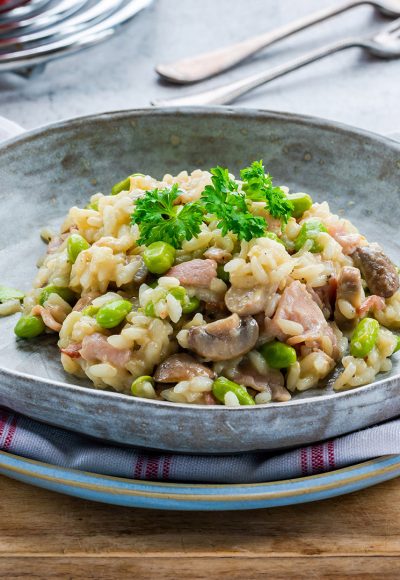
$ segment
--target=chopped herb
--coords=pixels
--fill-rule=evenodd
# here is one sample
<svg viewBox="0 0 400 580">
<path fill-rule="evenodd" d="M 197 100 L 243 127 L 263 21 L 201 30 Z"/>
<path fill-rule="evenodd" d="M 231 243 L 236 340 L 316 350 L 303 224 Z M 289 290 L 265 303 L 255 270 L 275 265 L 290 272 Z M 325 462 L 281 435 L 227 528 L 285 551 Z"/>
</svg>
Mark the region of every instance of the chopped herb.
<svg viewBox="0 0 400 580">
<path fill-rule="evenodd" d="M 266 221 L 261 217 L 252 216 L 247 206 L 245 195 L 238 191 L 238 184 L 230 178 L 228 170 L 219 166 L 211 169 L 212 179 L 212 185 L 206 186 L 200 200 L 203 204 L 207 212 L 216 216 L 219 220 L 218 227 L 220 227 L 223 235 L 230 231 L 236 234 L 240 240 L 244 240 L 249 241 L 253 238 L 257 238 L 263 236 L 266 228 Z"/>
<path fill-rule="evenodd" d="M 139 226 L 140 236 L 138 243 L 147 246 L 154 242 L 161 241 L 165 242 L 177 249 L 181 248 L 182 242 L 198 236 L 201 230 L 201 225 L 203 216 L 203 212 L 198 203 L 194 202 L 188 203 L 184 206 L 174 205 L 174 203 L 181 193 L 176 183 L 171 188 L 149 190 L 142 198 L 137 200 L 135 209 L 131 217 L 132 224 L 136 224 Z"/>
<path fill-rule="evenodd" d="M 262 161 L 254 161 L 252 165 L 241 170 L 241 178 L 243 181 L 243 188 L 247 198 L 253 201 L 265 201 L 267 209 L 273 218 L 282 220 L 286 224 L 294 209 L 293 203 L 287 197 L 281 188 L 273 186 L 272 178 L 268 173 L 266 174 Z"/>
</svg>

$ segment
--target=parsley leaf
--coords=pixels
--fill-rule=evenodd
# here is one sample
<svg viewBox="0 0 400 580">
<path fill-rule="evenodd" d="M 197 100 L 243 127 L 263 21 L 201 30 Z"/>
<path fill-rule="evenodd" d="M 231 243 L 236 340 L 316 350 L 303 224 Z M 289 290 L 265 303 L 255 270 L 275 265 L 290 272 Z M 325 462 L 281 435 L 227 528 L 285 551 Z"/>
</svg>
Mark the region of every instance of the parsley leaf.
<svg viewBox="0 0 400 580">
<path fill-rule="evenodd" d="M 218 166 L 210 170 L 212 175 L 212 184 L 205 187 L 200 200 L 208 213 L 215 215 L 219 220 L 218 227 L 220 227 L 223 235 L 230 231 L 236 234 L 240 240 L 244 240 L 249 241 L 253 238 L 257 238 L 263 236 L 266 228 L 266 223 L 263 218 L 254 216 L 249 212 L 244 194 L 238 191 L 238 184 L 230 178 L 228 169 L 224 168 Z"/>
<path fill-rule="evenodd" d="M 260 161 L 254 161 L 251 166 L 243 169 L 240 172 L 244 190 L 247 198 L 253 201 L 265 201 L 267 209 L 273 218 L 280 219 L 286 224 L 294 209 L 293 203 L 287 197 L 281 188 L 273 186 L 272 177 L 268 174 L 266 174 L 262 160 Z"/>
<path fill-rule="evenodd" d="M 181 193 L 178 188 L 178 184 L 173 184 L 172 188 L 156 189 L 149 191 L 141 198 L 136 201 L 136 206 L 131 218 L 131 224 L 138 224 L 140 233 L 140 237 L 138 241 L 140 245 L 149 245 L 154 242 L 161 241 L 168 243 L 177 249 L 181 248 L 182 242 L 198 236 L 201 230 L 201 225 L 203 216 L 203 212 L 198 203 L 194 202 L 188 203 L 184 206 L 174 205 L 174 201 L 178 198 Z"/>
</svg>

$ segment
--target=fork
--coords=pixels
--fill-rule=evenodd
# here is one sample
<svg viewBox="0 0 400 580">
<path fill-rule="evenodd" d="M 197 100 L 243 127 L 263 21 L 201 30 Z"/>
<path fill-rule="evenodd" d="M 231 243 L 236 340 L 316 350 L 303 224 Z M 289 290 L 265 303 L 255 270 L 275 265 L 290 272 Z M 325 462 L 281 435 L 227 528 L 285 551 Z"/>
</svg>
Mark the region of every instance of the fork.
<svg viewBox="0 0 400 580">
<path fill-rule="evenodd" d="M 161 77 L 170 82 L 181 84 L 193 83 L 210 77 L 219 74 L 274 43 L 310 26 L 353 8 L 361 5 L 368 4 L 374 6 L 380 13 L 394 18 L 400 16 L 400 0 L 345 0 L 345 1 L 303 17 L 295 21 L 263 34 L 212 52 L 181 60 L 174 63 L 157 65 L 155 70 Z"/>
<path fill-rule="evenodd" d="M 383 28 L 381 32 L 373 37 L 352 37 L 340 40 L 308 53 L 285 64 L 273 68 L 268 71 L 250 75 L 237 81 L 227 83 L 206 91 L 184 97 L 153 101 L 152 104 L 156 106 L 193 106 L 197 105 L 226 104 L 257 87 L 313 62 L 339 51 L 354 47 L 360 47 L 379 58 L 388 59 L 400 57 L 400 18 Z"/>
</svg>

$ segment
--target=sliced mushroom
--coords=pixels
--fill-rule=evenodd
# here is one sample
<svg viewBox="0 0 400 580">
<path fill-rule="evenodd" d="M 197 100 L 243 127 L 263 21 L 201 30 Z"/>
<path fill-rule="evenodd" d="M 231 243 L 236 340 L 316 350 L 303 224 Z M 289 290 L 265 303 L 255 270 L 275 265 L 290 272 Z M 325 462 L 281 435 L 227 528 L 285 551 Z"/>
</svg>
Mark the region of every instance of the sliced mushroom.
<svg viewBox="0 0 400 580">
<path fill-rule="evenodd" d="M 136 261 L 138 264 L 138 269 L 137 269 L 133 278 L 133 283 L 139 285 L 143 283 L 146 279 L 149 272 L 146 266 L 142 257 L 140 256 L 134 256 L 133 260 L 131 261 Z"/>
<path fill-rule="evenodd" d="M 259 333 L 258 325 L 254 318 L 249 316 L 242 319 L 235 313 L 228 317 L 202 326 L 194 327 L 190 328 L 188 332 L 188 344 L 189 348 L 207 360 L 217 361 L 233 359 L 248 352 L 253 348 L 257 341 Z"/>
<path fill-rule="evenodd" d="M 337 299 L 344 299 L 348 301 L 357 308 L 361 305 L 363 296 L 360 271 L 357 268 L 346 266 L 342 270 L 338 279 Z"/>
<path fill-rule="evenodd" d="M 233 313 L 236 313 L 240 316 L 246 316 L 259 313 L 265 311 L 266 308 L 271 296 L 268 288 L 264 286 L 256 286 L 253 288 L 239 288 L 231 286 L 225 295 L 225 303 L 229 311 Z"/>
<path fill-rule="evenodd" d="M 360 271 L 356 268 L 347 266 L 341 270 L 338 280 L 337 295 L 334 316 L 336 321 L 339 325 L 351 327 L 355 322 L 344 316 L 340 309 L 340 305 L 342 300 L 349 303 L 354 309 L 355 314 L 361 306 L 364 296 L 364 292 L 362 287 Z"/>
<path fill-rule="evenodd" d="M 356 265 L 361 271 L 371 293 L 386 298 L 390 297 L 399 289 L 399 275 L 394 265 L 382 250 L 377 244 L 370 244 L 369 246 L 359 247 L 353 252 L 352 257 Z"/>
<path fill-rule="evenodd" d="M 175 383 L 186 380 L 189 380 L 199 376 L 205 376 L 213 379 L 215 377 L 215 373 L 209 368 L 198 362 L 192 357 L 184 353 L 178 353 L 169 357 L 158 366 L 154 374 L 155 381 L 162 383 Z"/>
</svg>

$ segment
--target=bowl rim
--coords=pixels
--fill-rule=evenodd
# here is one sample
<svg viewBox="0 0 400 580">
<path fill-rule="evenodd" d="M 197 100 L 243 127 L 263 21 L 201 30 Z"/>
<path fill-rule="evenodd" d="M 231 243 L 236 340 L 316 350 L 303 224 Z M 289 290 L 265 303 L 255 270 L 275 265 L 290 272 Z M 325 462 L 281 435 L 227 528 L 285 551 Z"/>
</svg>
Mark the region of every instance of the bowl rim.
<svg viewBox="0 0 400 580">
<path fill-rule="evenodd" d="M 287 121 L 353 137 L 366 139 L 374 143 L 379 143 L 400 152 L 400 142 L 394 138 L 343 123 L 311 115 L 304 115 L 290 112 L 253 108 L 218 106 L 208 106 L 206 107 L 150 107 L 115 110 L 64 119 L 60 121 L 43 125 L 6 140 L 0 144 L 0 153 L 17 147 L 22 143 L 29 142 L 47 134 L 98 122 L 105 122 L 115 119 L 149 116 L 173 117 L 200 117 L 251 118 L 282 121 Z M 263 411 L 277 407 L 290 407 L 314 403 L 320 403 L 339 398 L 353 398 L 359 393 L 374 389 L 378 385 L 398 381 L 400 377 L 400 373 L 362 386 L 338 392 L 331 392 L 302 399 L 294 399 L 284 402 L 274 402 L 250 406 L 226 407 L 222 405 L 202 405 L 187 403 L 174 403 L 167 401 L 137 398 L 121 393 L 108 391 L 61 381 L 46 379 L 0 366 L 0 381 L 19 379 L 34 385 L 40 384 L 45 387 L 59 386 L 78 396 L 95 396 L 105 402 L 119 399 L 121 404 L 146 406 L 153 405 L 166 409 L 179 409 L 219 412 L 242 412 L 240 413 Z"/>
<path fill-rule="evenodd" d="M 343 134 L 366 138 L 372 141 L 388 145 L 400 150 L 400 141 L 393 136 L 386 136 L 369 130 L 321 117 L 290 112 L 255 108 L 219 106 L 174 107 L 151 107 L 120 109 L 86 115 L 69 117 L 53 123 L 47 123 L 34 128 L 25 130 L 21 134 L 0 142 L 0 152 L 18 144 L 23 141 L 28 141 L 44 134 L 62 129 L 99 121 L 106 121 L 113 118 L 120 118 L 136 116 L 169 116 L 173 117 L 204 116 L 210 117 L 217 116 L 229 118 L 235 117 L 260 118 L 289 121 L 302 125 L 311 125 L 316 128 L 324 129 Z"/>
</svg>

